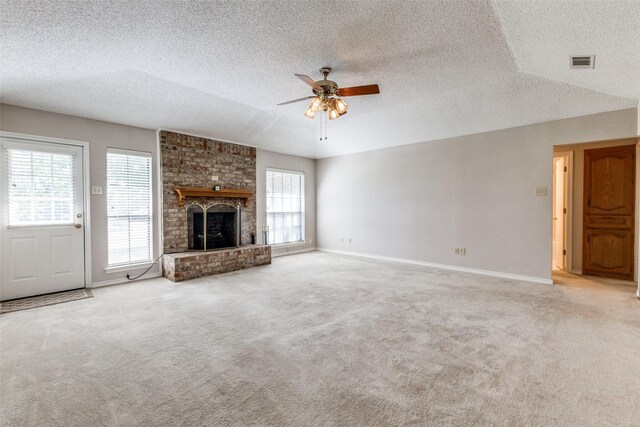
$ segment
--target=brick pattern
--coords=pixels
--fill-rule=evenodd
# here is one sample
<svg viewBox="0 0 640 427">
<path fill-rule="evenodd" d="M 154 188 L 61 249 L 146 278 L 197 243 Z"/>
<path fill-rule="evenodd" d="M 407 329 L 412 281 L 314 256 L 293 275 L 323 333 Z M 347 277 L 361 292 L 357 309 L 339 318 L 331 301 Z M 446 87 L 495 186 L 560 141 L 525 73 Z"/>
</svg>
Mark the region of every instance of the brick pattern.
<svg viewBox="0 0 640 427">
<path fill-rule="evenodd" d="M 256 192 L 256 148 L 166 131 L 159 132 L 162 163 L 163 189 L 163 238 L 164 254 L 188 251 L 186 208 L 193 200 L 206 206 L 218 203 L 242 204 L 244 200 L 229 198 L 186 198 L 184 207 L 178 207 L 177 195 L 173 192 L 174 186 L 212 187 L 217 184 L 224 188 L 236 188 L 247 189 Z M 254 195 L 247 207 L 242 206 L 242 227 L 241 245 L 251 244 L 251 233 L 256 234 L 256 204 Z M 212 182 L 212 176 L 218 176 L 220 181 Z"/>
<path fill-rule="evenodd" d="M 263 265 L 271 264 L 271 247 L 267 245 L 252 245 L 248 246 L 205 252 L 191 252 L 172 254 L 165 254 L 163 257 L 163 276 L 174 282 L 179 282 L 203 276 L 228 272 Z"/>
</svg>

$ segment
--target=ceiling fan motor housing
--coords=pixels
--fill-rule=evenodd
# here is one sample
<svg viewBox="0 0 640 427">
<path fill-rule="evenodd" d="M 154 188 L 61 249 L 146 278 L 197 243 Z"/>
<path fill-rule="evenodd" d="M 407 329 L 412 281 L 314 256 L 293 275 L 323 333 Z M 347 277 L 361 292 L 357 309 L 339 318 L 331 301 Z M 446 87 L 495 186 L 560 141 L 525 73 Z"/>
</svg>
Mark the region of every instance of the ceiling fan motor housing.
<svg viewBox="0 0 640 427">
<path fill-rule="evenodd" d="M 329 96 L 334 95 L 336 94 L 338 87 L 337 83 L 334 82 L 329 80 L 323 79 L 325 80 L 321 80 L 317 81 L 317 84 L 321 86 L 323 90 L 321 91 L 320 91 L 316 89 L 312 89 L 313 93 L 320 96 L 321 95 Z"/>
<path fill-rule="evenodd" d="M 312 89 L 313 93 L 320 96 L 320 95 L 331 96 L 335 95 L 338 89 L 338 86 L 336 82 L 327 79 L 327 77 L 331 71 L 331 67 L 324 67 L 320 69 L 320 71 L 324 77 L 323 79 L 316 82 L 316 83 L 323 88 L 322 92 L 316 89 Z"/>
</svg>

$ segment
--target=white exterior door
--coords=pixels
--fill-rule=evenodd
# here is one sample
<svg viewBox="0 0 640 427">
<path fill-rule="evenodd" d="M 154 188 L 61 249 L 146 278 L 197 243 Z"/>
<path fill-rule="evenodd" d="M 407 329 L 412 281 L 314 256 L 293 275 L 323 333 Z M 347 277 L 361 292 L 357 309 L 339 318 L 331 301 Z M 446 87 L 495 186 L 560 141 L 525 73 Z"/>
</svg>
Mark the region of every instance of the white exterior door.
<svg viewBox="0 0 640 427">
<path fill-rule="evenodd" d="M 83 164 L 83 147 L 59 143 L 35 142 L 9 138 L 0 138 L 0 206 L 0 301 L 85 287 L 85 260 Z"/>
</svg>

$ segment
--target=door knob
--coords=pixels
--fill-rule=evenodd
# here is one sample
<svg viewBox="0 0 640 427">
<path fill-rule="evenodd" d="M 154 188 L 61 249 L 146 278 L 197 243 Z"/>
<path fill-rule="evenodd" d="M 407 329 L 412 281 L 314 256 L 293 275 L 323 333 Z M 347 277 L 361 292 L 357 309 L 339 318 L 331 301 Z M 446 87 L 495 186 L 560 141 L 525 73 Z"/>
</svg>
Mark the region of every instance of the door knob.
<svg viewBox="0 0 640 427">
<path fill-rule="evenodd" d="M 82 227 L 82 224 L 76 224 L 78 223 L 74 224 L 75 228 L 79 229 L 80 228 Z"/>
</svg>

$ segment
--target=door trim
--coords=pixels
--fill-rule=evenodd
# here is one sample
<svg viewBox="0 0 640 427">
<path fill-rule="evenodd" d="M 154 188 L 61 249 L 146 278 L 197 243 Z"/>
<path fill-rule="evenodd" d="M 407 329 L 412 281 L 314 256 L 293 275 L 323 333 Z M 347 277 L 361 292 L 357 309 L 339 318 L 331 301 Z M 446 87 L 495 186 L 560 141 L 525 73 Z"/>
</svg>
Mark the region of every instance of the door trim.
<svg viewBox="0 0 640 427">
<path fill-rule="evenodd" d="M 567 211 L 566 216 L 566 221 L 564 237 L 564 245 L 566 249 L 565 267 L 565 271 L 569 272 L 573 272 L 573 249 L 572 245 L 573 239 L 573 205 L 574 183 L 573 171 L 574 171 L 574 151 L 560 151 L 553 153 L 553 157 L 565 157 L 566 161 L 567 172 L 564 193 L 565 191 L 564 197 Z"/>
<path fill-rule="evenodd" d="M 640 161 L 640 138 L 640 134 L 636 141 L 636 172 L 635 170 L 636 178 L 635 208 L 634 239 L 634 250 L 636 251 L 634 259 L 634 279 L 638 285 L 636 296 L 640 301 L 640 275 L 638 275 L 640 251 L 640 239 L 638 235 L 640 234 Z M 639 134 L 640 132 L 640 122 L 639 124 Z"/>
<path fill-rule="evenodd" d="M 0 137 L 7 138 L 29 142 L 35 142 L 54 143 L 82 147 L 83 156 L 82 163 L 83 171 L 82 176 L 83 186 L 84 232 L 84 268 L 85 272 L 84 277 L 84 288 L 92 288 L 91 250 L 91 234 L 90 193 L 90 144 L 84 141 L 72 140 L 19 133 L 0 131 Z"/>
</svg>

